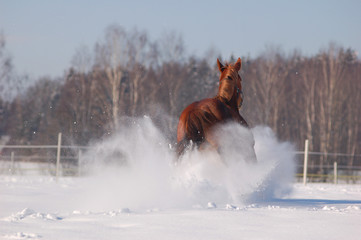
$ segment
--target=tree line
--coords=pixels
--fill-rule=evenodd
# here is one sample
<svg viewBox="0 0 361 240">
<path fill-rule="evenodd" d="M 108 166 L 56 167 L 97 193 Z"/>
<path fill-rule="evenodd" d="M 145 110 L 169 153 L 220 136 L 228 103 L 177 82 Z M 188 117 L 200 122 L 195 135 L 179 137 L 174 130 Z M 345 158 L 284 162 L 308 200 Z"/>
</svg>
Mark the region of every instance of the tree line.
<svg viewBox="0 0 361 240">
<path fill-rule="evenodd" d="M 216 65 L 217 53 L 202 57 L 191 56 L 186 58 L 184 43 L 181 36 L 173 32 L 168 33 L 156 41 L 151 41 L 147 33 L 136 29 L 126 30 L 118 25 L 111 25 L 105 30 L 104 38 L 95 44 L 93 51 L 84 46 L 77 50 L 65 75 L 56 79 L 42 78 L 13 97 L 8 97 L 6 89 L 23 84 L 25 77 L 14 76 L 10 57 L 6 56 L 4 35 L 0 35 L 0 79 L 2 88 L 0 103 L 0 137 L 9 136 L 7 144 L 42 144 L 57 143 L 57 132 L 62 132 L 65 144 L 86 145 L 90 142 L 121 130 L 119 123 L 124 116 L 138 117 L 148 115 L 169 134 L 169 141 L 173 142 L 175 138 L 177 119 L 184 107 L 194 101 L 216 95 L 219 74 Z M 242 57 L 242 75 L 245 101 L 240 112 L 252 126 L 263 125 L 270 126 L 280 139 L 294 142 L 298 149 L 303 149 L 305 139 L 309 139 L 311 152 L 335 152 L 355 154 L 361 154 L 361 109 L 358 105 L 361 101 L 361 63 L 353 50 L 330 44 L 327 48 L 312 56 L 305 56 L 295 50 L 292 54 L 286 54 L 277 48 L 269 48 L 256 57 Z M 361 165 L 360 158 L 346 158 L 343 163 L 350 166 Z M 322 156 L 317 164 L 325 165 L 333 161 L 330 157 Z M 232 62 L 236 59 L 222 59 Z"/>
</svg>

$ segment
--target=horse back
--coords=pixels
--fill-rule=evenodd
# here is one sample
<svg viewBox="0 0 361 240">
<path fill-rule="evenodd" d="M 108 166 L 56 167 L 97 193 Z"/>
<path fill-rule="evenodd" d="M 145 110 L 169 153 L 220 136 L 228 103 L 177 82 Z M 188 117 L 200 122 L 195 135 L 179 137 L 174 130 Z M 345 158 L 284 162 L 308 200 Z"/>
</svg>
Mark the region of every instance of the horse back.
<svg viewBox="0 0 361 240">
<path fill-rule="evenodd" d="M 205 131 L 207 131 L 211 125 L 215 125 L 214 124 L 221 119 L 220 118 L 216 105 L 217 103 L 212 99 L 204 99 L 203 101 L 195 102 L 186 107 L 180 116 L 179 121 L 177 132 L 177 140 L 178 142 L 184 139 L 191 140 L 195 142 L 202 141 Z"/>
<path fill-rule="evenodd" d="M 186 145 L 191 141 L 197 145 L 199 145 L 204 142 L 208 140 L 207 135 L 216 124 L 223 123 L 227 121 L 233 120 L 247 126 L 246 122 L 241 116 L 238 111 L 234 111 L 226 104 L 216 97 L 217 98 L 209 98 L 198 102 L 194 102 L 184 109 L 180 116 L 177 132 L 178 151 L 179 153 L 183 152 Z"/>
</svg>

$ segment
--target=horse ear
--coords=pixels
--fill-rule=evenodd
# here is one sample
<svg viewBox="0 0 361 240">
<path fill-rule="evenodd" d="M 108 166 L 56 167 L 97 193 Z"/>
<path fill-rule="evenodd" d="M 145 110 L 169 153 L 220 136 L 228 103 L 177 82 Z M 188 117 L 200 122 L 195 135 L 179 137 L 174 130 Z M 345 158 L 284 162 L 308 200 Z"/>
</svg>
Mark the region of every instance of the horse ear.
<svg viewBox="0 0 361 240">
<path fill-rule="evenodd" d="M 218 58 L 217 57 L 217 62 L 218 68 L 220 72 L 223 72 L 224 68 L 224 67 L 221 62 L 220 62 Z"/>
<path fill-rule="evenodd" d="M 241 60 L 239 57 L 238 59 L 234 66 L 236 71 L 238 71 L 236 72 L 240 71 L 241 67 Z"/>
</svg>

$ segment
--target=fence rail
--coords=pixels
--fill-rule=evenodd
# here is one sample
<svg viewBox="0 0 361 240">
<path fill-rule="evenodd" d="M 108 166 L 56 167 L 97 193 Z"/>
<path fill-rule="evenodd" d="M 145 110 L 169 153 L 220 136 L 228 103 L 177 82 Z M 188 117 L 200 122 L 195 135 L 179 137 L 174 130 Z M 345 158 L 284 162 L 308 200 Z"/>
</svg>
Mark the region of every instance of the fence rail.
<svg viewBox="0 0 361 240">
<path fill-rule="evenodd" d="M 47 172 L 56 176 L 56 181 L 62 175 L 81 175 L 82 159 L 82 152 L 92 148 L 89 146 L 83 146 L 61 145 L 61 133 L 58 134 L 58 145 L 0 145 L 0 150 L 7 149 L 13 150 L 18 149 L 40 149 L 55 150 L 57 151 L 50 156 L 32 155 L 28 156 L 19 154 L 15 155 L 14 151 L 11 151 L 10 155 L 0 155 L 0 161 L 9 163 L 7 167 L 0 166 L 0 174 L 5 172 L 13 174 L 16 168 L 15 163 L 24 162 L 42 164 L 42 166 L 23 166 L 21 170 Z M 361 166 L 353 166 L 341 165 L 336 161 L 332 164 L 317 165 L 313 163 L 312 168 L 323 168 L 329 171 L 327 174 L 323 173 L 309 173 L 309 156 L 321 156 L 344 157 L 359 157 L 361 160 L 361 154 L 357 155 L 344 153 L 336 153 L 310 152 L 308 148 L 308 140 L 305 140 L 305 151 L 298 151 L 294 152 L 296 155 L 303 156 L 303 165 L 296 165 L 297 169 L 302 169 L 302 172 L 297 171 L 295 175 L 296 179 L 301 180 L 305 185 L 310 181 L 316 181 L 316 179 L 324 179 L 321 181 L 331 181 L 337 184 L 339 179 L 348 182 L 350 181 L 354 183 L 361 182 Z M 60 155 L 65 150 L 70 150 L 73 152 L 72 156 Z M 20 159 L 20 161 L 15 160 Z"/>
<path fill-rule="evenodd" d="M 303 185 L 306 185 L 308 181 L 315 181 L 316 178 L 320 181 L 328 181 L 332 180 L 337 185 L 339 178 L 347 182 L 351 182 L 355 183 L 357 182 L 361 182 L 361 164 L 358 166 L 339 165 L 339 159 L 334 160 L 333 164 L 323 164 L 318 165 L 313 163 L 312 166 L 313 169 L 317 168 L 325 170 L 329 170 L 327 174 L 323 173 L 309 173 L 310 166 L 309 161 L 309 156 L 316 156 L 344 158 L 346 157 L 355 158 L 361 158 L 361 154 L 336 153 L 322 152 L 309 152 L 309 142 L 306 138 L 305 143 L 305 147 L 304 151 L 298 151 L 294 153 L 304 156 L 303 165 L 303 173 L 296 173 L 296 178 L 302 178 Z M 338 173 L 342 171 L 342 175 Z M 301 166 L 298 166 L 299 169 Z"/>
<path fill-rule="evenodd" d="M 60 171 L 72 171 L 76 172 L 80 173 L 81 150 L 84 149 L 88 149 L 91 147 L 83 146 L 66 146 L 62 145 L 62 133 L 58 133 L 58 141 L 57 145 L 0 145 L 0 149 L 52 149 L 56 149 L 56 160 L 55 169 L 53 168 L 49 168 L 50 172 L 52 171 L 55 172 L 57 182 L 60 176 Z M 67 158 L 61 157 L 61 151 L 64 149 L 78 149 L 78 157 L 76 158 Z M 62 160 L 69 159 L 77 160 L 78 166 L 76 171 L 74 167 L 61 167 L 61 158 Z M 12 150 L 10 157 L 11 165 L 10 163 L 10 167 L 7 172 L 14 173 L 15 165 L 15 155 L 13 151 Z M 16 156 L 18 157 L 25 158 L 29 160 L 33 158 L 34 159 L 40 159 L 44 157 L 39 156 L 33 157 L 35 156 Z M 49 157 L 47 157 L 48 161 L 49 163 Z M 1 157 L 4 159 L 2 155 Z M 35 168 L 31 168 L 29 169 L 33 169 Z M 39 168 L 36 169 L 39 170 Z"/>
</svg>

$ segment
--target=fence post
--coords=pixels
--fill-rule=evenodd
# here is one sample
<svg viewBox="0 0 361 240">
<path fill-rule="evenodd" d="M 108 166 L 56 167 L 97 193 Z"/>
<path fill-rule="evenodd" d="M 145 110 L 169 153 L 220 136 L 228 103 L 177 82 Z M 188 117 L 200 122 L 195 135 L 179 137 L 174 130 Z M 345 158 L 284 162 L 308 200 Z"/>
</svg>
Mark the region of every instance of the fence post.
<svg viewBox="0 0 361 240">
<path fill-rule="evenodd" d="M 15 162 L 14 158 L 15 160 L 14 154 L 13 150 L 11 153 L 11 166 L 10 171 L 12 176 L 14 172 L 14 165 L 15 167 L 14 160 Z"/>
<path fill-rule="evenodd" d="M 58 136 L 57 154 L 56 170 L 56 181 L 58 181 L 60 169 L 60 159 L 61 147 L 61 143 L 62 133 L 59 133 Z"/>
<path fill-rule="evenodd" d="M 337 163 L 335 160 L 334 165 L 334 184 L 337 184 L 338 182 L 337 166 Z"/>
<path fill-rule="evenodd" d="M 305 143 L 304 157 L 304 161 L 303 178 L 303 184 L 306 185 L 307 181 L 307 173 L 308 163 L 309 147 L 309 140 L 307 139 L 306 138 Z"/>
</svg>

